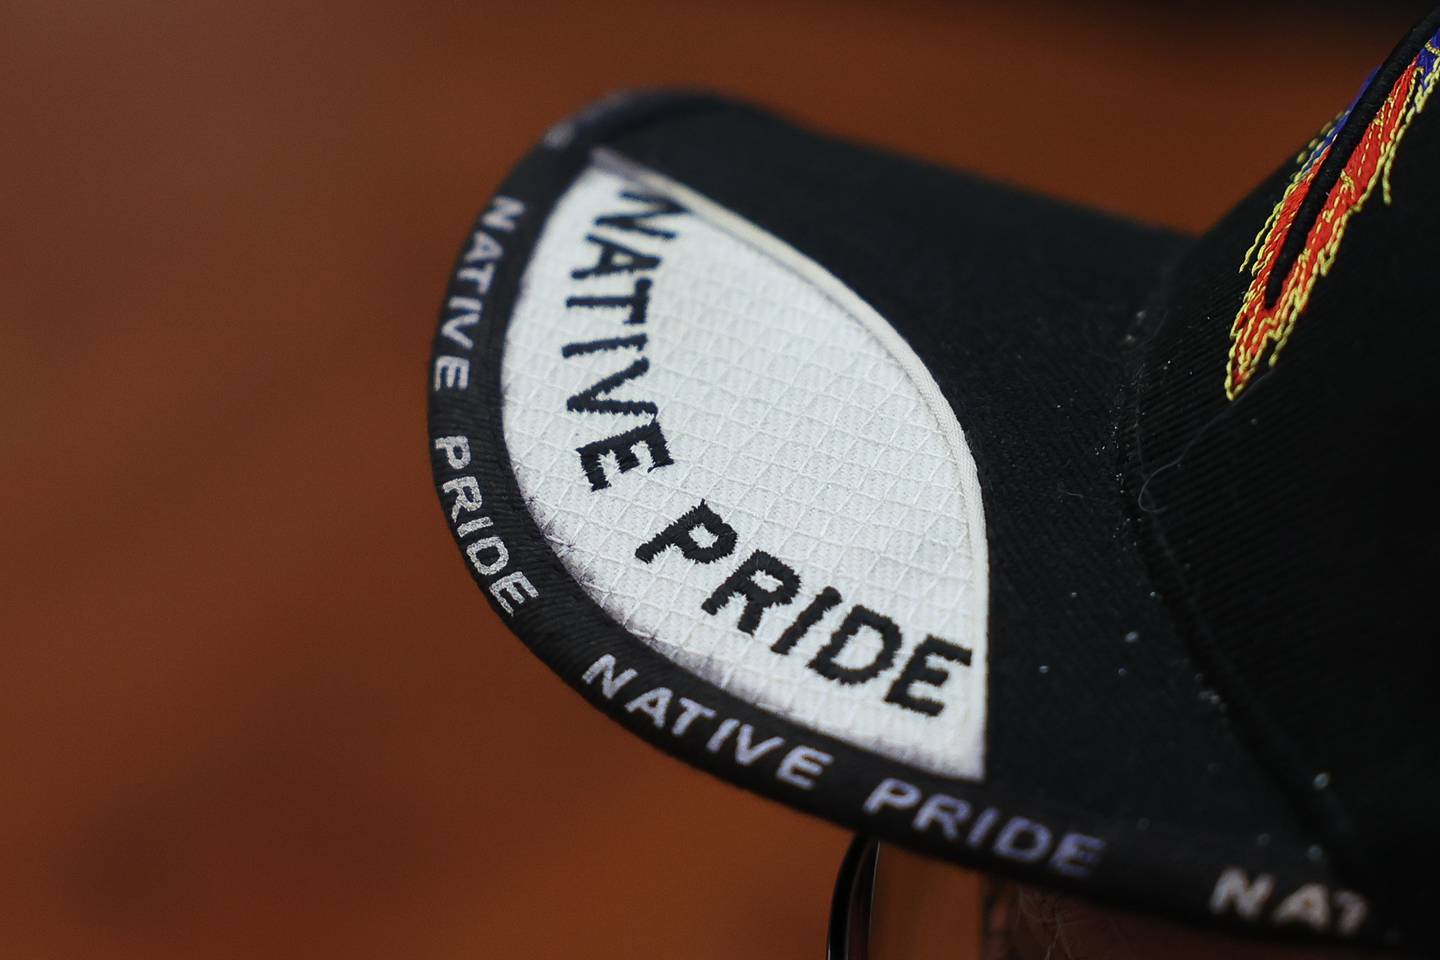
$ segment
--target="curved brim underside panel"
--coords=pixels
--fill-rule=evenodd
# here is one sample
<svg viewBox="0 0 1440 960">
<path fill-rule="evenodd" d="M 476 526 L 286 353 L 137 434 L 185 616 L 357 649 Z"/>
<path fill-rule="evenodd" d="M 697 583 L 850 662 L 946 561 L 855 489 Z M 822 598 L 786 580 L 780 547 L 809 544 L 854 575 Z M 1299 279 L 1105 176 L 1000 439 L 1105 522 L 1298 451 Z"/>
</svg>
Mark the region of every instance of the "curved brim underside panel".
<svg viewBox="0 0 1440 960">
<path fill-rule="evenodd" d="M 1241 743 L 1151 586 L 1127 509 L 1119 427 L 1148 291 L 1183 239 L 812 135 L 758 112 L 709 100 L 663 96 L 616 99 L 554 129 L 501 187 L 462 248 L 442 312 L 431 372 L 431 452 L 444 512 L 472 574 L 510 627 L 570 685 L 641 737 L 717 775 L 802 809 L 931 854 L 1130 905 L 1276 936 L 1379 939 L 1380 923 L 1329 869 L 1323 852 Z"/>
</svg>

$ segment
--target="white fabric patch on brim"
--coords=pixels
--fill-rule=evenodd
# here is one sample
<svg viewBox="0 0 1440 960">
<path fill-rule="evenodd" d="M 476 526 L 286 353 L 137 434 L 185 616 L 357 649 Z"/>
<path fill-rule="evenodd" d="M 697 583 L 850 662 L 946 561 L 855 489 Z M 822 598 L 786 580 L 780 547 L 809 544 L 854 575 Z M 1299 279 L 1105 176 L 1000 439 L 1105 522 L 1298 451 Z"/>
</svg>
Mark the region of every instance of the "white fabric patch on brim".
<svg viewBox="0 0 1440 960">
<path fill-rule="evenodd" d="M 954 414 L 918 357 L 879 314 L 825 270 L 776 238 L 691 191 L 611 155 L 602 155 L 571 187 L 551 214 L 528 267 L 507 333 L 501 371 L 504 435 L 520 490 L 553 551 L 586 593 L 640 641 L 719 688 L 806 727 L 940 775 L 980 780 L 984 776 L 987 674 L 987 561 L 982 504 L 974 463 Z"/>
</svg>

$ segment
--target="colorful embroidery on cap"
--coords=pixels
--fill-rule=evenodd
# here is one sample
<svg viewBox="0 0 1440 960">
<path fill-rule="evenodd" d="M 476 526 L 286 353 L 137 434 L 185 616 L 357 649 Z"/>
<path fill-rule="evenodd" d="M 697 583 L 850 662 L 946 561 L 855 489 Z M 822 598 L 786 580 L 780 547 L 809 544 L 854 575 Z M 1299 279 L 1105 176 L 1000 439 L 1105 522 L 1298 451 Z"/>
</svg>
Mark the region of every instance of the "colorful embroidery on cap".
<svg viewBox="0 0 1440 960">
<path fill-rule="evenodd" d="M 1273 303 L 1266 302 L 1273 269 L 1313 181 L 1354 108 L 1354 102 L 1299 156 L 1300 166 L 1243 260 L 1241 270 L 1249 269 L 1253 277 L 1233 324 L 1225 388 L 1228 399 L 1236 399 L 1253 377 L 1270 343 L 1269 362 L 1273 366 L 1305 307 L 1319 277 L 1327 275 L 1336 258 L 1349 218 L 1362 208 L 1379 182 L 1385 204 L 1391 201 L 1389 176 L 1400 141 L 1414 116 L 1423 109 L 1440 76 L 1440 32 L 1436 32 L 1401 74 L 1349 157 Z"/>
</svg>

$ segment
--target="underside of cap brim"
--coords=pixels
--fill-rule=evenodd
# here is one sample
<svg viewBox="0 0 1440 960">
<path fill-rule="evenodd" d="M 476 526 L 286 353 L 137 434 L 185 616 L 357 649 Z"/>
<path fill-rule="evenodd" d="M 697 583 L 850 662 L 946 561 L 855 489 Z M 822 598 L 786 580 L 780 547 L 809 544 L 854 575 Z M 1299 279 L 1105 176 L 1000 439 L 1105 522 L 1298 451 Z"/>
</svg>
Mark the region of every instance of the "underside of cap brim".
<svg viewBox="0 0 1440 960">
<path fill-rule="evenodd" d="M 1123 904 L 1269 936 L 1380 941 L 1383 927 L 1326 864 L 1323 852 L 1239 740 L 1151 586 L 1132 528 L 1116 428 L 1148 291 L 1185 239 L 813 134 L 751 108 L 681 94 L 614 97 L 556 127 L 512 173 L 465 240 L 443 305 L 430 377 L 432 460 L 446 518 L 473 576 L 511 629 L 588 700 L 650 742 L 727 780 L 864 832 L 937 856 Z"/>
</svg>

